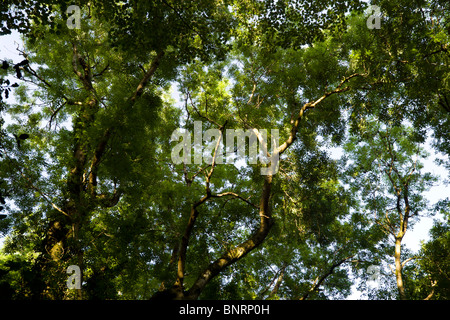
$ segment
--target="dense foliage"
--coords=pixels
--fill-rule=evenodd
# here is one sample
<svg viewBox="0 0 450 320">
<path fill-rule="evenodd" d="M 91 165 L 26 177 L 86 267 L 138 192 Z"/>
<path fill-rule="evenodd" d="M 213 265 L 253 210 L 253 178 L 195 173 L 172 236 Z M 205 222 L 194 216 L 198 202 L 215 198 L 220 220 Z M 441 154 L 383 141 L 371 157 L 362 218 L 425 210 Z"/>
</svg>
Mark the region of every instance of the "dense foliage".
<svg viewBox="0 0 450 320">
<path fill-rule="evenodd" d="M 383 0 L 371 2 L 381 8 L 380 28 L 369 28 L 365 1 L 294 0 L 288 1 L 177 0 L 80 1 L 80 28 L 69 28 L 72 1 L 58 0 L 1 2 L 2 35 L 17 31 L 23 36 L 22 61 L 2 60 L 0 113 L 10 120 L 0 122 L 0 231 L 6 238 L 0 256 L 0 298 L 15 299 L 343 299 L 349 295 L 354 284 L 371 299 L 449 299 L 449 199 L 444 193 L 436 204 L 427 200 L 425 194 L 440 178 L 429 173 L 422 163 L 429 155 L 424 145 L 429 137 L 434 151 L 443 154 L 439 164 L 449 169 L 450 102 L 450 5 L 444 0 Z M 238 141 L 227 142 L 227 130 L 268 130 L 267 151 L 256 164 L 238 152 Z M 180 128 L 192 134 L 200 121 L 204 140 L 191 139 L 192 162 L 173 162 L 173 133 Z M 402 239 L 425 216 L 437 217 L 429 240 L 418 253 L 406 250 Z M 81 289 L 67 288 L 68 266 L 80 266 Z M 370 285 L 373 266 L 379 267 L 377 288 Z M 266 163 L 261 159 L 279 157 L 275 171 Z M 194 161 L 203 145 L 203 162 Z M 274 144 L 275 128 L 279 131 L 279 143 Z M 339 160 L 331 150 L 342 150 Z"/>
</svg>

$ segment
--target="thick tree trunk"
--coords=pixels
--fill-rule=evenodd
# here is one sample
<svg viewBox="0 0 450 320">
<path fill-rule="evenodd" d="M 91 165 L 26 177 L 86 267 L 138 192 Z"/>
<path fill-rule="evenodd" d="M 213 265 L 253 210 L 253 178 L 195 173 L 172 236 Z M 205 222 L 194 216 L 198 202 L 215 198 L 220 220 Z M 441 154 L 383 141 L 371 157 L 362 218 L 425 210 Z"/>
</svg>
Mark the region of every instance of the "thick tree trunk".
<svg viewBox="0 0 450 320">
<path fill-rule="evenodd" d="M 225 253 L 218 259 L 209 265 L 199 276 L 192 286 L 188 291 L 184 291 L 182 285 L 183 283 L 179 273 L 184 273 L 184 262 L 181 269 L 178 269 L 177 280 L 174 286 L 168 289 L 156 293 L 152 296 L 151 300 L 166 299 L 182 299 L 193 300 L 197 299 L 206 286 L 210 281 L 227 267 L 245 256 L 260 245 L 266 238 L 273 224 L 273 220 L 271 216 L 271 209 L 269 203 L 271 192 L 272 180 L 272 176 L 268 175 L 265 179 L 261 196 L 259 209 L 260 223 L 259 227 L 249 239 L 238 245 Z M 196 208 L 195 206 L 190 218 L 184 239 L 185 243 L 187 241 L 191 231 L 191 226 L 197 217 Z M 202 198 L 197 204 L 202 203 L 207 200 Z"/>
<path fill-rule="evenodd" d="M 405 290 L 402 277 L 402 272 L 401 251 L 401 244 L 403 236 L 404 235 L 397 235 L 395 239 L 395 251 L 394 255 L 395 259 L 395 271 L 397 286 L 399 292 L 399 296 L 401 300 L 406 300 Z"/>
<path fill-rule="evenodd" d="M 265 180 L 260 200 L 260 208 L 259 212 L 260 220 L 260 226 L 250 238 L 246 241 L 225 253 L 218 259 L 212 263 L 202 272 L 193 285 L 184 296 L 187 299 L 197 299 L 207 284 L 217 275 L 225 269 L 225 268 L 239 260 L 256 248 L 265 240 L 273 224 L 273 220 L 271 216 L 271 209 L 269 203 L 271 193 L 272 181 L 272 176 L 268 175 Z"/>
<path fill-rule="evenodd" d="M 180 250 L 176 284 L 171 288 L 157 293 L 151 298 L 186 299 L 197 299 L 208 283 L 217 275 L 230 265 L 239 260 L 263 243 L 272 227 L 273 223 L 273 219 L 271 215 L 271 208 L 269 204 L 271 193 L 273 174 L 266 175 L 261 195 L 259 208 L 260 226 L 248 240 L 238 245 L 234 248 L 225 253 L 218 259 L 209 265 L 199 276 L 190 289 L 186 292 L 183 288 L 183 282 L 186 254 L 186 250 L 192 228 L 198 215 L 196 208 L 197 206 L 212 197 L 209 187 L 209 181 L 214 167 L 214 163 L 207 179 L 207 195 L 198 202 L 192 209 L 188 225 L 181 243 Z M 337 88 L 326 93 L 316 100 L 304 104 L 299 113 L 297 118 L 293 124 L 290 135 L 284 143 L 276 148 L 273 153 L 279 156 L 294 142 L 300 121 L 303 117 L 304 112 L 309 109 L 313 109 L 329 96 L 350 90 L 350 86 L 346 87 L 341 87 L 352 78 L 358 76 L 363 76 L 360 74 L 352 74 L 341 81 Z M 224 126 L 220 126 L 222 131 Z"/>
</svg>

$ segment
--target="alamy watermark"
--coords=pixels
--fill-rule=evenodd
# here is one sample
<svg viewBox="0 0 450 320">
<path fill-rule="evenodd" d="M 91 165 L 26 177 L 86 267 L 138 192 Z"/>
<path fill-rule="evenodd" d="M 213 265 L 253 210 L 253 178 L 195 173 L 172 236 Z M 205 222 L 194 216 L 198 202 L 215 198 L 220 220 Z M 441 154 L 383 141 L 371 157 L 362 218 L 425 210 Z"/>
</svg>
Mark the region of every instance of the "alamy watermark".
<svg viewBox="0 0 450 320">
<path fill-rule="evenodd" d="M 375 285 L 379 285 L 380 279 L 380 267 L 376 265 L 370 265 L 366 271 L 368 275 L 369 273 L 368 281 L 374 282 Z"/>
<path fill-rule="evenodd" d="M 81 10 L 79 6 L 75 5 L 71 5 L 66 9 L 66 14 L 70 15 L 66 22 L 68 29 L 81 29 Z M 369 13 L 373 13 L 367 18 L 366 24 L 369 29 L 381 29 L 381 8 L 376 5 L 371 5 L 367 8 Z"/>
<path fill-rule="evenodd" d="M 79 266 L 75 265 L 71 265 L 67 268 L 66 273 L 69 274 L 73 273 L 72 275 L 67 278 L 66 284 L 68 289 L 81 289 L 81 271 Z"/>
<path fill-rule="evenodd" d="M 375 5 L 371 5 L 368 9 L 369 11 L 367 12 L 371 13 L 374 12 L 368 18 L 366 22 L 367 27 L 370 29 L 380 29 L 381 27 L 381 9 L 380 7 Z"/>
<path fill-rule="evenodd" d="M 79 6 L 75 5 L 71 5 L 67 8 L 66 12 L 69 16 L 70 15 L 66 22 L 68 28 L 71 29 L 80 29 L 81 27 L 81 10 Z"/>
<path fill-rule="evenodd" d="M 66 14 L 71 15 L 66 22 L 68 29 L 80 29 L 81 25 L 81 10 L 79 6 L 75 5 L 71 5 L 66 9 Z M 376 5 L 370 5 L 367 12 L 372 13 L 367 19 L 366 24 L 369 29 L 381 29 L 381 8 Z"/>
<path fill-rule="evenodd" d="M 259 162 L 265 165 L 270 164 L 270 166 L 261 168 L 260 173 L 263 175 L 269 175 L 276 174 L 278 170 L 279 155 L 278 151 L 279 141 L 279 129 L 271 129 L 271 153 L 268 152 L 268 133 L 266 129 L 225 129 L 225 135 L 220 129 L 209 129 L 202 133 L 202 121 L 194 121 L 194 126 L 193 145 L 192 142 L 192 136 L 190 132 L 180 128 L 174 130 L 171 136 L 171 141 L 180 141 L 172 148 L 171 157 L 173 164 L 179 164 L 183 163 L 188 164 L 192 164 L 192 154 L 194 164 L 212 164 L 214 159 L 214 164 L 233 163 L 239 159 L 244 159 L 246 156 L 246 142 L 248 138 L 248 164 L 257 164 Z M 224 139 L 226 155 L 224 160 Z M 207 144 L 203 148 L 203 142 Z"/>
</svg>

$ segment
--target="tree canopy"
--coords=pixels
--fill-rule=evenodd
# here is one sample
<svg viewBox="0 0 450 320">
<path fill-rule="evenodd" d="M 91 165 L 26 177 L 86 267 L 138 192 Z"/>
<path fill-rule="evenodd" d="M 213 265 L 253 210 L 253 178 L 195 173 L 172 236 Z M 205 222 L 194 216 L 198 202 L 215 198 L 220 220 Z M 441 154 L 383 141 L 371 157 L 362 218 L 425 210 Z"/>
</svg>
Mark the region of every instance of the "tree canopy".
<svg viewBox="0 0 450 320">
<path fill-rule="evenodd" d="M 13 299 L 342 299 L 350 295 L 352 286 L 359 282 L 359 289 L 372 299 L 449 299 L 449 198 L 443 193 L 437 203 L 427 200 L 426 193 L 441 177 L 428 172 L 423 162 L 432 151 L 443 155 L 438 164 L 450 170 L 450 68 L 450 4 L 442 0 L 383 0 L 370 2 L 381 10 L 380 28 L 369 28 L 368 20 L 373 13 L 365 1 L 296 0 L 292 1 L 175 0 L 78 1 L 79 15 L 70 10 L 73 1 L 59 0 L 2 1 L 0 36 L 19 31 L 24 45 L 17 49 L 23 60 L 2 59 L 0 73 L 0 232 L 6 238 L 0 256 L 0 298 Z M 428 240 L 417 253 L 405 248 L 403 238 L 425 216 L 436 217 Z M 68 282 L 68 266 L 79 266 L 79 286 L 74 289 Z M 380 268 L 377 287 L 369 286 L 373 266 Z M 256 158 L 252 157 L 252 144 L 258 146 Z M 79 19 L 79 25 L 69 25 L 70 20 Z M 175 149 L 181 157 L 174 162 Z M 330 152 L 339 149 L 341 157 Z"/>
</svg>

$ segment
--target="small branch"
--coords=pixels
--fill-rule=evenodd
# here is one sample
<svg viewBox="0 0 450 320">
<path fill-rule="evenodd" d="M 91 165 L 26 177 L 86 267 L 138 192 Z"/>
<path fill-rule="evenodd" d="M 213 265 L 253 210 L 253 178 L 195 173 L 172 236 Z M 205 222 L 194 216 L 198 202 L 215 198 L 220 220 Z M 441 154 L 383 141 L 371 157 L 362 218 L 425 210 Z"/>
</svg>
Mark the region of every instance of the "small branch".
<svg viewBox="0 0 450 320">
<path fill-rule="evenodd" d="M 183 161 L 183 168 L 185 181 L 188 187 L 189 186 L 190 186 L 196 177 L 205 170 L 209 167 L 212 165 L 206 165 L 206 166 L 202 168 L 198 171 L 190 178 L 188 176 L 187 168 L 185 163 Z"/>
<path fill-rule="evenodd" d="M 437 285 L 437 281 L 435 280 L 433 281 L 431 281 L 431 285 L 432 289 L 429 295 L 425 298 L 423 299 L 426 300 L 430 300 L 433 296 L 435 292 L 435 286 Z"/>
<path fill-rule="evenodd" d="M 95 196 L 96 192 L 97 180 L 97 175 L 98 167 L 103 156 L 108 142 L 111 135 L 111 130 L 109 127 L 105 132 L 103 136 L 100 140 L 97 146 L 93 156 L 92 161 L 90 168 L 89 179 L 89 183 L 88 188 L 93 196 Z"/>
<path fill-rule="evenodd" d="M 320 285 L 324 282 L 327 277 L 331 275 L 334 271 L 334 269 L 338 267 L 350 259 L 354 257 L 354 255 L 351 255 L 331 265 L 331 267 L 327 270 L 328 271 L 319 278 L 319 276 L 314 280 L 313 284 L 309 290 L 309 291 L 304 294 L 299 300 L 306 300 L 310 294 L 318 289 Z"/>
<path fill-rule="evenodd" d="M 208 165 L 202 168 L 197 172 L 194 174 L 190 180 L 192 182 L 195 178 L 195 177 L 211 166 L 212 165 Z"/>
<path fill-rule="evenodd" d="M 187 92 L 187 99 L 189 99 L 192 107 L 196 112 L 198 115 L 200 117 L 215 125 L 220 128 L 221 126 L 222 128 L 225 124 L 222 126 L 214 120 L 210 118 L 206 115 L 202 115 L 198 109 L 196 107 L 193 102 L 189 92 Z"/>
<path fill-rule="evenodd" d="M 97 195 L 97 200 L 101 201 L 100 202 L 100 205 L 105 208 L 110 208 L 116 206 L 119 201 L 121 197 L 122 193 L 121 191 L 117 191 L 116 188 L 113 193 L 113 195 L 108 198 L 108 196 L 104 194 Z"/>
<path fill-rule="evenodd" d="M 450 106 L 449 102 L 447 98 L 447 95 L 445 94 L 438 93 L 439 98 L 438 103 L 444 110 L 450 113 Z"/>
<path fill-rule="evenodd" d="M 218 140 L 217 141 L 214 152 L 211 165 L 211 169 L 207 175 L 206 178 L 206 187 L 207 193 L 210 193 L 209 185 L 210 183 L 210 179 L 213 173 L 215 166 L 216 158 L 218 149 L 220 145 L 220 143 L 223 137 L 223 133 L 226 123 L 225 121 L 225 124 L 219 127 L 220 135 Z"/>
<path fill-rule="evenodd" d="M 315 108 L 317 105 L 330 96 L 334 94 L 338 94 L 347 91 L 352 88 L 349 86 L 342 88 L 342 85 L 346 83 L 351 79 L 357 76 L 364 76 L 364 74 L 356 73 L 344 78 L 337 87 L 337 88 L 331 91 L 327 92 L 322 96 L 316 100 L 308 102 L 303 105 L 300 110 L 297 118 L 294 122 L 291 131 L 290 135 L 284 143 L 278 147 L 278 152 L 280 156 L 293 142 L 296 138 L 296 133 L 297 135 L 298 128 L 300 121 L 303 117 L 305 111 L 311 109 Z"/>
<path fill-rule="evenodd" d="M 449 55 L 450 57 L 450 55 L 447 45 L 441 44 L 441 47 L 437 50 L 423 56 L 424 59 L 425 57 L 425 59 L 435 54 L 443 52 L 447 53 L 447 55 Z"/>
<path fill-rule="evenodd" d="M 210 197 L 217 198 L 218 198 L 226 196 L 233 196 L 233 197 L 241 200 L 252 206 L 257 209 L 261 208 L 257 205 L 256 205 L 249 201 L 249 199 L 250 197 L 246 199 L 233 192 L 225 192 L 220 194 L 214 195 L 213 195 Z"/>
<path fill-rule="evenodd" d="M 71 220 L 71 216 L 63 210 L 60 208 L 50 200 L 48 195 L 44 192 L 34 185 L 30 178 L 29 178 L 25 175 L 20 167 L 16 169 L 20 172 L 21 176 L 27 180 L 31 187 L 33 189 L 39 193 L 45 201 L 46 201 L 55 209 L 64 215 L 70 218 Z M 9 161 L 11 163 L 13 163 L 12 159 L 9 157 L 7 153 L 3 153 Z"/>
<path fill-rule="evenodd" d="M 84 69 L 86 69 L 86 64 L 83 58 L 79 55 L 77 47 L 75 43 L 73 41 L 72 46 L 73 50 L 72 63 L 72 67 L 74 72 L 81 81 L 86 89 L 89 91 L 92 89 L 92 85 L 91 85 L 86 77 L 88 70 L 84 70 L 84 74 L 78 70 L 78 63 L 80 63 L 83 68 Z"/>
<path fill-rule="evenodd" d="M 42 197 L 45 201 L 46 201 L 55 209 L 64 215 L 70 218 L 71 218 L 71 216 L 63 210 L 60 208 L 50 200 L 47 194 L 42 191 L 32 183 L 30 179 L 20 170 L 19 170 L 22 176 L 23 177 L 28 181 L 32 189 L 36 190 Z"/>
<path fill-rule="evenodd" d="M 395 238 L 395 231 L 392 226 L 388 223 L 387 225 L 381 222 L 378 219 L 374 221 L 385 230 L 382 230 L 385 234 L 394 236 Z"/>
<path fill-rule="evenodd" d="M 396 274 L 396 272 L 393 268 L 391 264 L 389 264 L 389 267 L 392 273 L 395 274 Z"/>
<path fill-rule="evenodd" d="M 287 266 L 289 266 L 285 262 L 282 267 L 276 272 L 272 280 L 266 288 L 258 295 L 258 300 L 262 300 L 267 291 L 269 290 L 271 286 L 275 283 L 274 287 L 269 294 L 269 298 L 276 294 L 281 284 L 282 280 L 284 276 L 284 272 Z"/>
<path fill-rule="evenodd" d="M 49 121 L 49 129 L 51 129 L 51 127 L 53 119 L 60 110 L 66 105 L 67 101 L 65 101 L 62 105 L 55 110 L 52 114 Z"/>
<path fill-rule="evenodd" d="M 253 85 L 253 87 L 249 100 L 248 99 L 247 104 L 250 104 L 252 99 L 253 99 L 254 94 L 256 89 L 256 81 Z"/>
<path fill-rule="evenodd" d="M 135 102 L 138 97 L 141 96 L 145 87 L 157 69 L 159 65 L 161 59 L 164 55 L 164 51 L 160 51 L 154 59 L 149 69 L 144 75 L 133 94 L 133 96 L 129 99 L 133 102 Z"/>
<path fill-rule="evenodd" d="M 103 73 L 109 69 L 109 63 L 108 63 L 103 70 L 98 73 L 94 74 L 93 73 L 93 77 L 98 77 L 102 75 L 103 75 Z"/>
<path fill-rule="evenodd" d="M 46 86 L 50 88 L 52 87 L 50 83 L 48 82 L 43 78 L 37 74 L 35 70 L 31 68 L 30 63 L 29 65 L 28 63 L 27 68 L 22 69 L 24 70 L 32 75 L 38 79 L 46 85 Z"/>
<path fill-rule="evenodd" d="M 283 192 L 289 199 L 293 204 L 297 204 L 298 202 L 291 197 L 287 192 L 286 190 L 283 190 Z"/>
<path fill-rule="evenodd" d="M 420 258 L 419 256 L 413 256 L 415 257 L 411 257 L 407 259 L 404 261 L 403 260 L 402 267 L 403 269 L 406 264 L 407 263 L 410 261 L 417 259 L 421 259 Z"/>
</svg>

